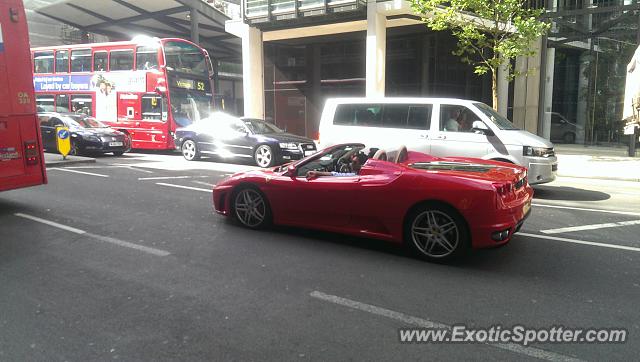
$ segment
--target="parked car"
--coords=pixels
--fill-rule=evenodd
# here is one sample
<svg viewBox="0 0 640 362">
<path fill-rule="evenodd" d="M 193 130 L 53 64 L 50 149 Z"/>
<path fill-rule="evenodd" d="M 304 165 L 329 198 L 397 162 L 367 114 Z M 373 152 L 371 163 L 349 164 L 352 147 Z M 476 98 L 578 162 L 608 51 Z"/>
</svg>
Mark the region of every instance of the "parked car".
<svg viewBox="0 0 640 362">
<path fill-rule="evenodd" d="M 217 112 L 188 126 L 177 129 L 174 136 L 176 148 L 181 151 L 185 159 L 190 161 L 199 159 L 203 154 L 216 155 L 221 157 L 253 159 L 259 167 L 270 167 L 294 160 L 298 160 L 316 152 L 316 146 L 313 140 L 285 132 L 274 125 L 263 120 L 251 118 L 237 118 L 224 113 Z"/>
<path fill-rule="evenodd" d="M 578 132 L 583 130 L 583 127 L 577 124 L 570 121 L 565 117 L 561 114 L 556 112 L 551 112 L 551 120 L 550 137 L 552 141 L 559 141 L 562 143 L 566 143 L 570 144 L 575 143 L 576 137 Z"/>
<path fill-rule="evenodd" d="M 89 153 L 112 153 L 119 157 L 130 149 L 130 140 L 127 135 L 119 131 L 113 129 L 91 117 L 82 114 L 66 113 L 42 112 L 38 114 L 44 149 L 50 152 L 57 152 L 57 142 L 55 129 L 59 126 L 65 126 L 69 128 L 71 140 L 71 147 L 70 154 L 75 155 Z"/>
<path fill-rule="evenodd" d="M 479 158 L 513 163 L 528 168 L 529 180 L 532 185 L 553 181 L 556 177 L 557 163 L 553 144 L 549 141 L 516 127 L 507 119 L 485 104 L 469 100 L 436 98 L 384 98 L 378 99 L 358 98 L 327 99 L 321 118 L 319 129 L 321 148 L 355 140 L 377 145 L 385 149 L 393 149 L 404 143 L 410 150 L 426 153 L 438 157 L 458 156 Z"/>
<path fill-rule="evenodd" d="M 275 168 L 238 173 L 218 183 L 213 190 L 213 204 L 216 212 L 233 218 L 247 228 L 261 228 L 271 223 L 318 229 L 403 243 L 420 256 L 430 260 L 451 258 L 462 253 L 467 249 L 493 247 L 507 243 L 520 228 L 529 213 L 533 191 L 527 181 L 526 168 L 508 163 L 469 158 L 439 158 L 416 152 L 408 152 L 403 148 L 393 157 L 386 157 L 385 151 L 380 150 L 364 162 L 358 171 L 344 169 L 356 153 L 360 157 L 365 145 L 353 143 L 332 146 L 305 159 Z M 327 175 L 310 179 L 310 171 Z M 329 177 L 331 171 L 339 173 Z"/>
</svg>

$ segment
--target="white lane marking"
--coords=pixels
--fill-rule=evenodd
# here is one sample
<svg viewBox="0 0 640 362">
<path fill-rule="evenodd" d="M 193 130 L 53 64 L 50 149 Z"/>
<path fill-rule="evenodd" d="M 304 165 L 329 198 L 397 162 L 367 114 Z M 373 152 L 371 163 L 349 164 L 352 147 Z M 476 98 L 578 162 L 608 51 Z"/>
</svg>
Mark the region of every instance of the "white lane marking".
<svg viewBox="0 0 640 362">
<path fill-rule="evenodd" d="M 333 295 L 326 294 L 318 291 L 312 291 L 309 296 L 317 299 L 380 316 L 400 321 L 404 323 L 424 328 L 444 329 L 451 330 L 452 326 L 409 315 L 380 307 Z M 581 360 L 568 356 L 531 347 L 527 347 L 511 343 L 498 343 L 494 344 L 488 343 L 484 343 L 485 345 L 521 354 L 540 359 L 551 361 L 581 361 Z"/>
<path fill-rule="evenodd" d="M 75 170 L 74 169 L 62 168 L 51 168 L 46 171 L 55 170 L 62 171 L 88 175 L 107 178 L 110 176 L 106 175 L 93 173 Z"/>
<path fill-rule="evenodd" d="M 82 235 L 101 241 L 137 250 L 159 256 L 167 256 L 171 254 L 168 251 L 157 249 L 136 244 L 113 238 L 90 233 L 87 233 L 86 231 L 61 224 L 52 221 L 21 213 L 16 213 L 13 215 L 24 218 L 71 232 Z"/>
<path fill-rule="evenodd" d="M 165 176 L 163 177 L 151 177 L 139 178 L 137 179 L 142 181 L 146 180 L 157 180 L 176 179 L 185 179 L 193 177 L 191 176 Z"/>
<path fill-rule="evenodd" d="M 197 191 L 212 193 L 212 189 L 207 189 L 192 187 L 179 185 L 164 183 L 157 183 L 155 184 L 160 185 L 170 187 L 185 189 Z"/>
<path fill-rule="evenodd" d="M 635 216 L 640 216 L 640 213 L 634 212 L 623 211 L 613 210 L 600 209 L 584 208 L 570 207 L 566 206 L 554 205 L 535 203 L 532 203 L 533 206 L 540 207 L 555 208 L 562 209 L 566 209 L 580 211 L 598 212 L 624 215 Z"/>
<path fill-rule="evenodd" d="M 640 252 L 640 248 L 636 247 L 625 246 L 614 244 L 610 244 L 573 239 L 557 237 L 545 235 L 534 234 L 519 232 L 514 235 L 518 235 L 547 240 L 552 240 L 565 242 L 586 245 L 617 249 Z"/>
<path fill-rule="evenodd" d="M 216 185 L 214 184 L 201 181 L 192 181 L 193 183 L 202 185 L 206 186 L 213 187 Z"/>
<path fill-rule="evenodd" d="M 137 250 L 151 254 L 159 256 L 167 256 L 171 254 L 167 251 L 163 250 L 132 243 L 114 238 L 88 233 L 86 235 L 98 240 L 109 243 Z"/>
<path fill-rule="evenodd" d="M 79 234 L 84 234 L 87 233 L 83 230 L 64 225 L 51 221 L 40 218 L 33 216 L 21 213 L 16 213 L 13 215 L 20 217 L 28 219 L 61 229 L 74 233 Z"/>
<path fill-rule="evenodd" d="M 541 230 L 542 233 L 549 234 L 565 233 L 578 231 L 589 230 L 594 230 L 606 228 L 619 227 L 633 225 L 640 225 L 640 220 L 630 220 L 632 221 L 627 221 L 608 223 L 596 224 L 586 225 L 571 227 L 559 228 L 553 229 Z"/>
<path fill-rule="evenodd" d="M 97 169 L 118 168 L 124 168 L 135 171 L 146 173 L 153 173 L 152 171 L 144 170 L 129 166 L 130 165 L 114 164 L 113 165 L 105 166 L 76 166 L 64 167 L 67 169 Z"/>
</svg>

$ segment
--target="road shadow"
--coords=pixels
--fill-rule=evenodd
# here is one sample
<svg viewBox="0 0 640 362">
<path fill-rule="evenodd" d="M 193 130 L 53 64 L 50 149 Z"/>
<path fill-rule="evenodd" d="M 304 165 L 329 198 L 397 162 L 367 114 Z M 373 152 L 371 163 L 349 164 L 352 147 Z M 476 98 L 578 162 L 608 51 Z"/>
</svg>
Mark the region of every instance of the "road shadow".
<svg viewBox="0 0 640 362">
<path fill-rule="evenodd" d="M 564 186 L 534 186 L 534 199 L 571 201 L 603 201 L 611 198 L 610 194 L 598 191 L 587 190 Z"/>
</svg>

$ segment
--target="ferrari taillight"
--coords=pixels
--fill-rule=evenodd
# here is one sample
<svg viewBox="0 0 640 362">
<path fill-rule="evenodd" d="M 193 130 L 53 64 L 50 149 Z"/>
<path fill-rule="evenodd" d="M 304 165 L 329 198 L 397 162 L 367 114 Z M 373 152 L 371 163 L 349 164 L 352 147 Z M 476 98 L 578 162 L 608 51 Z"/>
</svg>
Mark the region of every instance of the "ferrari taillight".
<svg viewBox="0 0 640 362">
<path fill-rule="evenodd" d="M 37 143 L 34 141 L 26 141 L 24 144 L 25 150 L 25 154 L 26 164 L 29 165 L 37 165 L 38 163 L 38 157 L 39 151 L 38 153 Z"/>
<path fill-rule="evenodd" d="M 498 194 L 502 196 L 506 195 L 512 191 L 513 187 L 512 183 L 508 182 L 509 183 L 494 183 L 493 186 L 496 190 Z"/>
</svg>

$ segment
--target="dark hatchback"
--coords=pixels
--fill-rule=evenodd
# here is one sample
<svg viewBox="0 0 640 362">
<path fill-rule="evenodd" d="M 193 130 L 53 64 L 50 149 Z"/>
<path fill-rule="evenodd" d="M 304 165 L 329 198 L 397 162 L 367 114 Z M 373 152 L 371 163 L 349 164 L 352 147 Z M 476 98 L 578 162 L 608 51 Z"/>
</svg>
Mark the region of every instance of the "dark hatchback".
<svg viewBox="0 0 640 362">
<path fill-rule="evenodd" d="M 259 167 L 269 167 L 300 159 L 316 152 L 316 146 L 313 140 L 285 132 L 274 125 L 259 119 L 247 118 L 238 118 L 222 113 L 214 113 L 208 117 L 200 120 L 188 126 L 177 129 L 174 136 L 176 148 L 181 151 L 185 159 L 190 161 L 198 159 L 204 154 L 216 155 L 222 158 L 234 158 L 253 159 Z"/>
<path fill-rule="evenodd" d="M 118 157 L 130 149 L 130 139 L 126 134 L 108 127 L 95 119 L 86 115 L 69 113 L 42 112 L 38 114 L 44 149 L 50 152 L 57 152 L 56 127 L 61 126 L 65 126 L 69 128 L 71 139 L 71 155 L 95 153 L 112 153 Z"/>
</svg>

